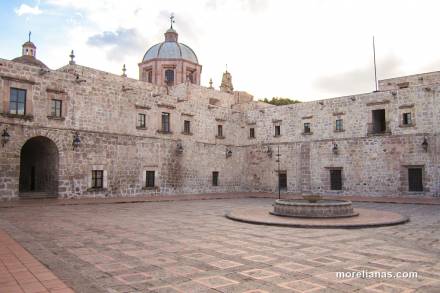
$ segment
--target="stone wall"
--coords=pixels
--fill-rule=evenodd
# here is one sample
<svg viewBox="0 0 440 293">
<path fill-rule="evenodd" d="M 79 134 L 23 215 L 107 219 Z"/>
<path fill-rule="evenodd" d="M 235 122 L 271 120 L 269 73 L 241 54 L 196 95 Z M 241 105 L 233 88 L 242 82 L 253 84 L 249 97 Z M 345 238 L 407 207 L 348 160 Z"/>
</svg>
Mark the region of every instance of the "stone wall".
<svg viewBox="0 0 440 293">
<path fill-rule="evenodd" d="M 0 154 L 0 198 L 11 198 L 19 196 L 20 151 L 28 139 L 39 136 L 47 137 L 56 144 L 59 154 L 58 194 L 62 197 L 129 196 L 159 193 L 163 194 L 248 191 L 275 191 L 277 187 L 277 151 L 280 146 L 280 170 L 288 174 L 287 192 L 296 193 L 383 195 L 438 195 L 440 178 L 438 125 L 440 121 L 439 90 L 440 84 L 418 84 L 401 89 L 395 88 L 378 92 L 277 107 L 250 100 L 249 95 L 244 97 L 186 83 L 171 87 L 159 86 L 77 65 L 71 65 L 46 73 L 35 67 L 0 59 L 0 91 L 3 101 L 0 105 L 0 131 L 7 127 L 11 138 Z M 27 89 L 28 113 L 23 117 L 8 114 L 9 90 L 11 86 Z M 406 173 L 408 166 L 423 166 L 424 193 L 409 193 Z M 370 133 L 371 111 L 385 108 L 388 132 L 379 135 Z M 331 191 L 329 172 L 333 168 L 342 168 L 343 191 Z M 91 189 L 91 171 L 95 170 L 104 170 L 104 189 Z M 62 118 L 49 116 L 51 99 L 63 100 Z M 161 133 L 161 112 L 170 113 L 171 133 Z M 155 189 L 145 189 L 145 171 L 155 171 Z M 411 126 L 402 126 L 402 113 L 410 112 L 415 123 Z M 139 113 L 146 114 L 146 128 L 136 127 Z M 76 150 L 72 146 L 73 136 L 76 131 L 82 143 Z M 212 171 L 219 171 L 219 186 L 212 186 Z M 183 120 L 191 121 L 191 134 L 183 133 Z M 335 119 L 343 119 L 343 131 L 335 131 Z M 311 123 L 311 134 L 303 134 L 303 123 Z M 274 125 L 281 126 L 281 136 L 274 137 Z M 217 137 L 217 125 L 222 125 L 224 137 Z M 249 138 L 249 128 L 255 128 L 256 138 Z M 427 151 L 423 150 L 422 143 L 426 136 L 429 146 Z M 435 80 L 434 73 L 422 80 Z M 336 155 L 332 149 L 335 143 L 339 147 Z M 178 143 L 182 145 L 183 152 L 177 152 Z M 232 156 L 226 157 L 226 150 L 232 150 Z"/>
</svg>

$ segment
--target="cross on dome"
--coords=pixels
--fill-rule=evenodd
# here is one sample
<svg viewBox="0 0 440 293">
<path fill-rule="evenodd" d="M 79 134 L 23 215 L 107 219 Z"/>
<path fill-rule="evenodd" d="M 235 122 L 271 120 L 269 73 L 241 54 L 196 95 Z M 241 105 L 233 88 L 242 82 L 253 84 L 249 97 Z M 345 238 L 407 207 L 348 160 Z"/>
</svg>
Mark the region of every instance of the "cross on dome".
<svg viewBox="0 0 440 293">
<path fill-rule="evenodd" d="M 175 19 L 173 12 L 170 17 L 171 29 L 173 29 L 173 23 L 175 23 L 174 17 Z"/>
</svg>

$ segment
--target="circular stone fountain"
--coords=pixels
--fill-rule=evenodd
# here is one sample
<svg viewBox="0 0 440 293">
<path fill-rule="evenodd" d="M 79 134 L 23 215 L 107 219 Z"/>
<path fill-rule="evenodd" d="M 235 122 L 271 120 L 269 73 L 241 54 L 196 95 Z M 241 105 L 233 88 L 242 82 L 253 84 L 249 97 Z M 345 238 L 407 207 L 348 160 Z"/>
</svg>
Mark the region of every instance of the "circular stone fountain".
<svg viewBox="0 0 440 293">
<path fill-rule="evenodd" d="M 320 200 L 317 202 L 311 202 L 305 199 L 303 200 L 299 199 L 297 200 L 276 200 L 273 205 L 274 209 L 271 213 L 272 215 L 281 216 L 291 217 L 308 218 L 330 218 L 349 217 L 358 216 L 359 213 L 354 212 L 351 201 L 339 200 Z"/>
<path fill-rule="evenodd" d="M 268 212 L 267 208 L 244 208 L 231 211 L 226 214 L 227 218 L 234 220 L 248 223 L 264 225 L 283 226 L 302 228 L 361 228 L 387 226 L 401 224 L 410 221 L 408 217 L 392 212 L 378 210 L 358 208 L 354 211 L 351 201 L 330 199 L 324 199 L 320 196 L 316 195 L 307 195 L 301 199 L 281 200 L 276 200 L 273 205 L 273 210 Z"/>
</svg>

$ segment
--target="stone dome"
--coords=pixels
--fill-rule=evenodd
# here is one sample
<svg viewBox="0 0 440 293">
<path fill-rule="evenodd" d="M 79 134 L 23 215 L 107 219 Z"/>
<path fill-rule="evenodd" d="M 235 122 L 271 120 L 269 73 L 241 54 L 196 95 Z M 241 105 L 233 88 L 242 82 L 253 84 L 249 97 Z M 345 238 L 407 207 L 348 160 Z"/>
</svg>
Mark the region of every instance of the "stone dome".
<svg viewBox="0 0 440 293">
<path fill-rule="evenodd" d="M 47 69 L 48 67 L 41 61 L 32 56 L 29 56 L 26 55 L 22 56 L 12 59 L 12 61 L 28 65 L 36 66 L 38 67 Z"/>
<path fill-rule="evenodd" d="M 166 31 L 165 36 L 165 41 L 161 43 L 154 45 L 148 49 L 143 58 L 142 63 L 154 59 L 182 59 L 198 64 L 198 60 L 196 55 L 192 49 L 188 46 L 184 44 L 177 41 L 178 35 L 176 31 L 172 27 Z"/>
</svg>

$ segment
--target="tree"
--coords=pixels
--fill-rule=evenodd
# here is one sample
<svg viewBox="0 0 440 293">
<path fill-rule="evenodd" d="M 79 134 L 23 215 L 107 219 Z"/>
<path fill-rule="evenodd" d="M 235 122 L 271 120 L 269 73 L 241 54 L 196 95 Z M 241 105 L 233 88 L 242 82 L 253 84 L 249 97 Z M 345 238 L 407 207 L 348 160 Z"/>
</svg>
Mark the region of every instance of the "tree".
<svg viewBox="0 0 440 293">
<path fill-rule="evenodd" d="M 278 97 L 274 97 L 270 100 L 269 100 L 266 98 L 264 98 L 263 102 L 274 105 L 278 106 L 285 105 L 300 103 L 301 103 L 301 101 L 287 98 Z"/>
</svg>

